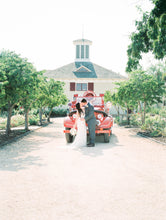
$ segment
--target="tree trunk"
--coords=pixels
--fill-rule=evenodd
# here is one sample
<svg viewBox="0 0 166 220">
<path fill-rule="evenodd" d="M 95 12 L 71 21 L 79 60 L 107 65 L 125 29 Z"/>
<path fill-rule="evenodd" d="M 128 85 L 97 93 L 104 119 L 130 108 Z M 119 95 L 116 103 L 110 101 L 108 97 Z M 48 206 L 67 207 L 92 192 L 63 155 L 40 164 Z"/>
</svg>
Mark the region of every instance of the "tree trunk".
<svg viewBox="0 0 166 220">
<path fill-rule="evenodd" d="M 40 125 L 42 125 L 42 108 L 43 107 L 39 108 L 39 115 Z"/>
<path fill-rule="evenodd" d="M 144 102 L 144 106 L 143 119 L 143 125 L 145 122 L 146 110 L 146 102 Z"/>
<path fill-rule="evenodd" d="M 25 130 L 28 131 L 29 130 L 28 123 L 29 125 L 29 120 L 27 119 L 29 119 L 28 115 L 29 117 L 28 113 L 29 115 L 29 109 L 25 109 Z"/>
<path fill-rule="evenodd" d="M 119 116 L 118 111 L 118 109 L 116 105 L 114 105 L 115 109 L 117 113 L 117 116 Z"/>
<path fill-rule="evenodd" d="M 6 133 L 8 136 L 11 131 L 11 116 L 13 107 L 8 101 L 8 105 L 7 116 L 7 122 Z"/>
<path fill-rule="evenodd" d="M 53 108 L 53 106 L 50 110 L 47 120 L 49 122 L 50 122 L 50 118 Z"/>
<path fill-rule="evenodd" d="M 141 115 L 141 118 L 142 126 L 144 122 L 143 117 L 142 109 L 141 104 L 139 101 L 138 103 Z"/>
<path fill-rule="evenodd" d="M 119 104 L 117 108 L 118 118 L 120 114 L 119 109 Z"/>
<path fill-rule="evenodd" d="M 130 125 L 129 110 L 128 106 L 127 109 L 127 124 Z"/>
</svg>

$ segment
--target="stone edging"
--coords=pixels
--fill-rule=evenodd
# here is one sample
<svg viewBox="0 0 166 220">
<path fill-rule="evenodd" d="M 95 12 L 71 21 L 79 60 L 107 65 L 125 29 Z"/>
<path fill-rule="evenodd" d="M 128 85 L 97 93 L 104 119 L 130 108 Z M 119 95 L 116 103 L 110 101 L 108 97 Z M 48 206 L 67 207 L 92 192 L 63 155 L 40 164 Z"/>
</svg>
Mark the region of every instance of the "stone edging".
<svg viewBox="0 0 166 220">
<path fill-rule="evenodd" d="M 19 139 L 24 138 L 22 137 L 26 136 L 31 133 L 42 128 L 43 127 L 47 126 L 49 123 L 45 123 L 47 124 L 44 124 L 40 127 L 38 127 L 32 130 L 30 130 L 24 133 L 19 135 L 16 137 L 12 138 L 12 139 L 1 144 L 0 143 L 0 148 L 1 148 L 6 145 L 14 142 L 18 140 Z"/>
<path fill-rule="evenodd" d="M 155 139 L 142 134 L 138 134 L 138 132 L 136 135 L 146 138 L 158 143 L 166 146 L 166 143 L 159 141 Z"/>
<path fill-rule="evenodd" d="M 159 141 L 151 137 L 149 137 L 145 135 L 141 134 L 137 132 L 135 132 L 131 129 L 129 127 L 130 131 L 131 132 L 137 135 L 138 136 L 149 139 L 150 140 L 155 142 L 166 146 L 166 143 Z"/>
</svg>

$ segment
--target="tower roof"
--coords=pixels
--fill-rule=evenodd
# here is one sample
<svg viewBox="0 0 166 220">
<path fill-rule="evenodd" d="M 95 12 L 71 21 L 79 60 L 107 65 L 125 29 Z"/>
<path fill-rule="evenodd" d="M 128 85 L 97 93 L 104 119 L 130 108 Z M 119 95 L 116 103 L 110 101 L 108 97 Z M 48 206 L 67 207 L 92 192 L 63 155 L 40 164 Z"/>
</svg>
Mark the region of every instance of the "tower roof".
<svg viewBox="0 0 166 220">
<path fill-rule="evenodd" d="M 77 39 L 79 40 L 74 40 L 73 43 L 75 45 L 80 45 L 84 44 L 88 45 L 92 45 L 92 41 L 85 39 Z"/>
</svg>

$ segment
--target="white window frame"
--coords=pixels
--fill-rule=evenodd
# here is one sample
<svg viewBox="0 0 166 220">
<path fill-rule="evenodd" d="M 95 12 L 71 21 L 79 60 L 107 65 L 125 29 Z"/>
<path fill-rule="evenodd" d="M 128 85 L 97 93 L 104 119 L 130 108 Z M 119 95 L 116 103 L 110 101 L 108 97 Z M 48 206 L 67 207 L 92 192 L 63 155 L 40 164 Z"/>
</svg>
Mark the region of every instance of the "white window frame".
<svg viewBox="0 0 166 220">
<path fill-rule="evenodd" d="M 85 83 L 79 82 L 77 83 L 76 82 L 75 90 L 78 91 L 88 91 L 88 83 Z M 78 90 L 77 88 L 77 84 L 82 84 L 81 85 L 81 90 Z M 82 87 L 83 84 L 86 84 L 86 90 L 83 90 Z"/>
</svg>

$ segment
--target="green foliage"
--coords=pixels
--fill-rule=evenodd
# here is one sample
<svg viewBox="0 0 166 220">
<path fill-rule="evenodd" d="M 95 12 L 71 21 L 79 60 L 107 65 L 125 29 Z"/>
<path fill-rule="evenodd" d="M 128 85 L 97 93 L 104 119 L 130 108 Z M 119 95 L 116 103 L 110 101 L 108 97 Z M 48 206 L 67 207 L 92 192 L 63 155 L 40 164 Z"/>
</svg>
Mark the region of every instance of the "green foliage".
<svg viewBox="0 0 166 220">
<path fill-rule="evenodd" d="M 137 126 L 139 126 L 137 127 L 141 126 L 141 115 L 138 113 L 134 114 L 133 113 L 130 117 L 130 125 Z"/>
<path fill-rule="evenodd" d="M 54 107 L 51 113 L 51 117 L 62 117 L 67 116 L 67 106 L 60 106 L 58 107 Z M 47 115 L 50 113 L 50 109 L 46 109 L 45 112 Z"/>
<path fill-rule="evenodd" d="M 57 106 L 59 106 L 61 104 L 66 104 L 67 100 L 67 98 L 64 93 L 63 86 L 64 88 L 64 83 L 59 81 L 55 81 L 54 79 L 50 79 L 49 82 L 48 80 L 45 89 L 44 87 L 45 93 L 47 106 L 50 108 Z"/>
<path fill-rule="evenodd" d="M 141 129 L 147 132 L 148 133 L 150 134 L 148 135 L 153 137 L 156 136 L 161 136 L 166 137 L 166 131 L 165 133 L 166 129 L 165 130 L 166 126 L 166 119 L 159 116 L 160 115 L 152 116 L 150 114 L 146 116 L 145 122 L 141 127 Z"/>
<path fill-rule="evenodd" d="M 37 101 L 38 105 L 40 108 L 44 106 L 46 107 L 47 106 L 49 110 L 48 117 L 48 119 L 46 120 L 50 121 L 50 117 L 52 113 L 53 107 L 58 106 L 62 104 L 66 104 L 67 102 L 67 98 L 65 94 L 64 93 L 64 82 L 56 81 L 53 79 L 47 80 L 45 77 L 42 82 L 42 86 L 39 91 L 40 91 L 39 98 Z"/>
<path fill-rule="evenodd" d="M 158 107 L 152 106 L 153 107 L 149 107 L 147 110 L 147 114 L 148 113 L 152 115 L 160 115 L 162 117 L 166 118 L 166 108 L 162 107 Z"/>
<path fill-rule="evenodd" d="M 145 102 L 150 105 L 154 104 L 155 103 L 161 102 L 162 97 L 161 97 L 164 91 L 164 83 L 162 82 L 157 81 L 155 77 L 152 75 L 145 73 L 147 72 L 141 71 L 136 71 L 132 73 L 129 81 L 131 81 L 133 89 L 133 94 L 135 99 L 139 101 Z"/>
<path fill-rule="evenodd" d="M 159 111 L 159 115 L 164 118 L 166 119 L 166 109 L 162 109 Z"/>
<path fill-rule="evenodd" d="M 158 61 L 158 63 L 150 66 L 147 71 L 148 73 L 153 75 L 156 76 L 157 80 L 159 81 L 163 81 L 165 80 L 166 70 L 166 61 L 165 59 L 162 61 Z"/>
<path fill-rule="evenodd" d="M 135 21 L 136 31 L 132 33 L 130 37 L 131 39 L 131 43 L 128 47 L 127 53 L 128 55 L 128 61 L 126 69 L 127 72 L 131 72 L 135 69 L 139 68 L 139 62 L 142 58 L 142 53 L 146 53 L 150 51 L 152 51 L 155 56 L 155 58 L 160 59 L 164 58 L 166 54 L 166 1 L 164 0 L 153 0 L 154 7 L 151 11 L 150 13 L 141 11 L 142 17 L 143 18 L 139 21 Z"/>
<path fill-rule="evenodd" d="M 137 109 L 139 105 L 139 109 L 141 114 L 142 124 L 143 124 L 145 120 L 146 108 L 156 103 L 158 103 L 162 101 L 162 95 L 164 92 L 164 83 L 156 79 L 154 75 L 150 75 L 142 71 L 134 71 L 136 72 L 132 72 L 129 76 L 129 80 L 117 83 L 115 84 L 118 85 L 116 94 L 114 94 L 114 98 L 115 98 L 117 103 L 123 107 L 126 107 L 128 111 L 128 109 Z"/>
<path fill-rule="evenodd" d="M 5 129 L 6 128 L 7 120 L 6 118 L 2 117 L 0 117 L 0 129 Z"/>
<path fill-rule="evenodd" d="M 31 98 L 29 98 L 33 92 L 34 86 L 34 81 L 33 79 L 37 77 L 37 74 L 32 64 L 28 62 L 26 58 L 22 58 L 17 54 L 13 52 L 3 50 L 0 54 L 0 75 L 2 80 L 2 74 L 6 82 L 3 86 L 4 94 L 3 96 L 0 96 L 0 103 L 2 103 L 7 106 L 8 115 L 6 131 L 8 135 L 10 131 L 11 118 L 11 114 L 14 107 L 15 106 L 22 102 L 22 103 Z"/>
<path fill-rule="evenodd" d="M 25 119 L 24 119 L 23 115 L 16 114 L 18 115 L 13 115 L 11 118 L 11 127 L 16 127 L 24 124 L 25 123 Z M 7 118 L 0 118 L 0 129 L 5 129 L 7 124 Z"/>
<path fill-rule="evenodd" d="M 148 110 L 146 112 L 151 114 L 152 115 L 158 114 L 159 115 L 161 108 L 154 107 L 150 107 L 146 109 Z"/>
<path fill-rule="evenodd" d="M 2 51 L 0 55 L 0 73 L 4 75 L 6 82 L 7 83 L 3 86 L 5 91 L 5 97 L 6 103 L 11 102 L 11 104 L 13 104 L 18 103 L 20 99 L 21 99 L 26 87 L 31 83 L 31 72 L 33 69 L 33 68 L 32 64 L 29 63 L 26 58 L 21 58 L 20 55 L 15 54 L 17 53 L 6 51 Z"/>
<path fill-rule="evenodd" d="M 18 114 L 23 115 L 25 114 L 23 113 L 25 113 L 23 108 L 21 107 L 19 107 L 18 111 L 17 109 Z"/>
<path fill-rule="evenodd" d="M 25 120 L 23 116 L 21 115 L 13 115 L 11 118 L 11 127 L 16 127 L 20 125 L 23 125 L 25 122 Z"/>
<path fill-rule="evenodd" d="M 107 90 L 108 91 L 105 91 L 104 97 L 104 101 L 105 103 L 109 101 L 112 102 L 112 95 L 111 91 Z"/>
<path fill-rule="evenodd" d="M 39 118 L 37 114 L 37 116 L 35 115 L 30 115 L 29 118 L 29 124 L 32 125 L 37 125 L 39 121 Z"/>
<path fill-rule="evenodd" d="M 29 115 L 33 115 L 38 116 L 39 112 L 39 109 L 32 109 L 29 113 Z"/>
</svg>

